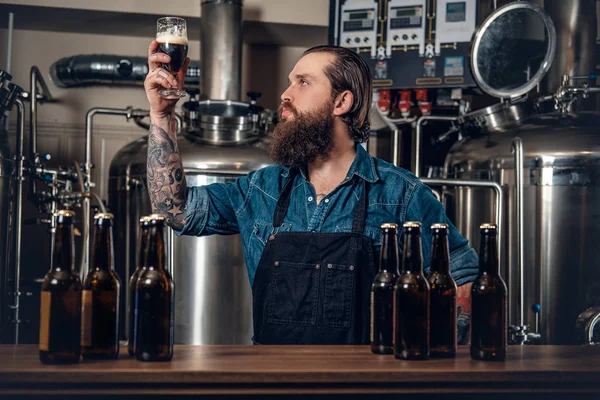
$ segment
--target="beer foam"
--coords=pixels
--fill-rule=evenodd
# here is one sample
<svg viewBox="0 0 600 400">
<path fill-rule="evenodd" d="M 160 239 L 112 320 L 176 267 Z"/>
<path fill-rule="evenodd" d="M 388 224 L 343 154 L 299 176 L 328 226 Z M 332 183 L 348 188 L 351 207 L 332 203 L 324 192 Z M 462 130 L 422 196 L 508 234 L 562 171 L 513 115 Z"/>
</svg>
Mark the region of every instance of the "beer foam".
<svg viewBox="0 0 600 400">
<path fill-rule="evenodd" d="M 167 35 L 163 35 L 156 38 L 157 42 L 162 43 L 176 44 L 188 46 L 188 41 L 187 37 L 177 36 Z"/>
</svg>

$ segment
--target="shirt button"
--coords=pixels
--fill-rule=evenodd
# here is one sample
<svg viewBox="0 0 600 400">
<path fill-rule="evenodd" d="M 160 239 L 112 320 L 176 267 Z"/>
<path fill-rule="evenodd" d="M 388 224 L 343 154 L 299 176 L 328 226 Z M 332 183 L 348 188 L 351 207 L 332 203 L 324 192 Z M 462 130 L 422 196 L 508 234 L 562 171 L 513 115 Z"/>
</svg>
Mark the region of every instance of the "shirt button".
<svg viewBox="0 0 600 400">
<path fill-rule="evenodd" d="M 324 201 L 325 203 L 329 203 L 329 199 L 325 199 Z"/>
<path fill-rule="evenodd" d="M 309 197 L 308 198 L 309 203 L 311 201 L 313 201 L 313 197 L 311 196 Z"/>
</svg>

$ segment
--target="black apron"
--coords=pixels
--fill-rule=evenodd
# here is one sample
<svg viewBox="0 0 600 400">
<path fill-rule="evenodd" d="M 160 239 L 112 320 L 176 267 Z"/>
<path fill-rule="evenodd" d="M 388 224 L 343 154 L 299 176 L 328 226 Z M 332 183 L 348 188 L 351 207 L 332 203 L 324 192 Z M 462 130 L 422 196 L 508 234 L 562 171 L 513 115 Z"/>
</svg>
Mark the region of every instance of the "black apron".
<svg viewBox="0 0 600 400">
<path fill-rule="evenodd" d="M 368 344 L 370 324 L 370 290 L 376 271 L 373 258 L 371 239 L 363 234 L 367 207 L 367 188 L 363 179 L 361 196 L 353 211 L 352 232 L 332 233 L 292 232 L 278 232 L 288 208 L 295 174 L 291 169 L 289 178 L 278 200 L 273 221 L 274 230 L 268 239 L 256 272 L 253 287 L 253 298 L 254 344 Z"/>
</svg>

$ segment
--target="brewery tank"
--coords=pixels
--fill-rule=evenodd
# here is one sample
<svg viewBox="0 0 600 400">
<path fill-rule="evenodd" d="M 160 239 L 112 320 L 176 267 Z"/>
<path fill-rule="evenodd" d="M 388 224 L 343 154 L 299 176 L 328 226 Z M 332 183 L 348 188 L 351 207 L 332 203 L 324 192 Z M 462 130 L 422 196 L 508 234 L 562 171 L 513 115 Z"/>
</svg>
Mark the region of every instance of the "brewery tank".
<svg viewBox="0 0 600 400">
<path fill-rule="evenodd" d="M 502 99 L 502 103 L 472 113 L 460 119 L 464 137 L 451 148 L 445 160 L 446 178 L 495 181 L 502 186 L 505 206 L 503 248 L 501 252 L 502 272 L 509 285 L 509 325 L 521 324 L 516 195 L 515 155 L 511 151 L 513 138 L 521 137 L 523 152 L 523 283 L 523 324 L 529 326 L 529 332 L 535 331 L 537 322 L 542 344 L 574 344 L 576 339 L 575 325 L 578 315 L 586 309 L 600 302 L 600 270 L 595 263 L 600 257 L 600 248 L 595 244 L 600 237 L 600 209 L 594 206 L 600 199 L 600 115 L 593 113 L 554 112 L 550 113 L 536 112 L 536 103 L 522 96 L 538 84 L 552 63 L 555 31 L 551 20 L 543 11 L 524 2 L 517 2 L 499 9 L 489 17 L 474 36 L 472 60 L 474 74 L 483 90 Z M 479 243 L 478 224 L 494 220 L 494 197 L 490 190 L 471 187 L 450 189 L 447 198 L 447 214 L 474 247 Z M 502 52 L 493 49 L 513 42 L 512 53 L 531 55 L 526 75 L 515 76 L 509 59 L 494 59 L 494 54 L 502 56 Z M 535 33 L 530 38 L 543 37 L 536 48 L 535 40 L 515 40 L 524 33 L 519 29 L 511 32 L 511 27 L 520 25 L 542 29 L 544 34 Z M 522 24 L 524 15 L 530 23 Z"/>
<path fill-rule="evenodd" d="M 179 344 L 251 344 L 252 330 L 252 295 L 246 270 L 240 234 L 227 236 L 217 235 L 203 237 L 183 236 L 174 238 L 172 247 L 173 255 L 172 273 L 175 284 L 175 342 Z M 146 182 L 147 135 L 125 146 L 113 158 L 110 169 L 109 192 L 109 207 L 115 215 L 115 269 L 127 283 L 136 266 L 139 235 L 139 218 L 152 212 Z M 230 182 L 241 176 L 270 164 L 263 136 L 251 134 L 247 131 L 225 126 L 222 117 L 220 123 L 222 131 L 218 134 L 235 133 L 224 143 L 216 144 L 213 131 L 210 139 L 205 136 L 209 132 L 187 131 L 178 135 L 178 143 L 188 186 L 200 186 L 218 182 Z M 247 112 L 247 106 L 242 103 L 233 103 L 241 110 Z M 216 102 L 223 104 L 233 102 Z"/>
<path fill-rule="evenodd" d="M 587 308 L 600 303 L 600 269 L 596 263 L 600 256 L 600 248 L 596 245 L 600 237 L 600 208 L 596 207 L 600 200 L 600 116 L 592 113 L 566 114 L 552 113 L 529 118 L 520 126 L 505 132 L 496 132 L 485 136 L 468 138 L 455 144 L 447 157 L 447 175 L 452 178 L 493 180 L 504 188 L 505 220 L 503 271 L 510 287 L 510 320 L 513 324 L 517 319 L 518 294 L 517 231 L 515 197 L 515 172 L 514 157 L 511 153 L 511 142 L 514 137 L 520 137 L 523 143 L 524 209 L 524 304 L 527 317 L 524 322 L 531 328 L 536 327 L 535 314 L 529 310 L 533 304 L 540 304 L 539 331 L 543 344 L 575 344 L 575 323 L 579 314 Z M 480 223 L 493 219 L 493 193 L 479 188 L 461 188 L 455 190 L 453 206 L 449 207 L 449 211 L 459 230 L 473 243 L 479 243 L 477 228 Z"/>
</svg>

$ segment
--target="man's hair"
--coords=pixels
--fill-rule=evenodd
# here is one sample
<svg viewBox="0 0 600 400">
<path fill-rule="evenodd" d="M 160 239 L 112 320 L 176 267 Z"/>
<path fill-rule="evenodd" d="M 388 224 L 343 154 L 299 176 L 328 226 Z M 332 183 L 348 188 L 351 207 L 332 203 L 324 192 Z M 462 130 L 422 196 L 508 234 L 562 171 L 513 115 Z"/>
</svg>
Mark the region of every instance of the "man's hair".
<svg viewBox="0 0 600 400">
<path fill-rule="evenodd" d="M 335 56 L 335 60 L 323 70 L 330 81 L 332 88 L 332 97 L 334 98 L 345 90 L 349 90 L 353 94 L 354 100 L 350 110 L 340 118 L 347 124 L 349 129 L 351 138 L 356 142 L 360 143 L 364 142 L 368 139 L 370 130 L 370 114 L 373 90 L 371 76 L 369 68 L 365 61 L 355 52 L 349 49 L 343 47 L 328 45 L 324 45 L 311 48 L 305 51 L 303 55 L 320 52 L 324 52 L 329 53 Z"/>
</svg>

